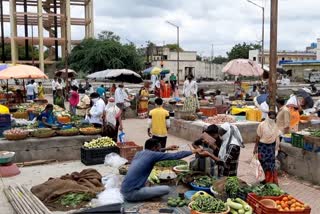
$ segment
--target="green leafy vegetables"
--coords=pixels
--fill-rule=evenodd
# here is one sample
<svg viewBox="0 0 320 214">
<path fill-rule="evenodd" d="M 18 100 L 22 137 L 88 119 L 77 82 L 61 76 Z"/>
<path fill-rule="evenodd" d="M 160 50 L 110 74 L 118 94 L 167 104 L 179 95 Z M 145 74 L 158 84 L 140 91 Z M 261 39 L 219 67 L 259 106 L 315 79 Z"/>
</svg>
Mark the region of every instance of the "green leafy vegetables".
<svg viewBox="0 0 320 214">
<path fill-rule="evenodd" d="M 163 160 L 165 161 L 160 161 L 155 164 L 155 166 L 160 167 L 174 167 L 180 165 L 187 165 L 188 163 L 186 161 L 182 160 Z"/>
<path fill-rule="evenodd" d="M 208 176 L 202 176 L 197 178 L 192 182 L 196 185 L 200 187 L 211 187 L 213 182 L 215 179 Z"/>
<path fill-rule="evenodd" d="M 259 196 L 280 196 L 284 194 L 285 192 L 281 189 L 275 184 L 269 183 L 271 184 L 260 185 L 256 186 L 253 190 L 253 192 Z"/>
<path fill-rule="evenodd" d="M 231 176 L 233 177 L 228 177 L 226 181 L 225 188 L 226 191 L 230 198 L 236 198 L 237 196 L 237 194 L 240 188 L 240 186 L 238 178 L 235 176 Z"/>
<path fill-rule="evenodd" d="M 58 199 L 58 202 L 62 205 L 67 207 L 72 206 L 70 207 L 75 207 L 82 203 L 82 202 L 89 201 L 93 198 L 90 194 L 84 193 L 69 193 L 62 196 Z"/>
</svg>

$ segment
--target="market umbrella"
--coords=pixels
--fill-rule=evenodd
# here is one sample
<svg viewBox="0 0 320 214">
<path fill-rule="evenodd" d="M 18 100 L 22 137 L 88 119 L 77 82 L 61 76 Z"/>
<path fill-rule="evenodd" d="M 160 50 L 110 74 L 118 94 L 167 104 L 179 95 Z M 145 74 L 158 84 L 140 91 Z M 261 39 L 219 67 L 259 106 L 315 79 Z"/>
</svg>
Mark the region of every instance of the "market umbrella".
<svg viewBox="0 0 320 214">
<path fill-rule="evenodd" d="M 110 72 L 106 75 L 106 79 L 108 79 L 120 82 L 135 83 L 139 83 L 143 82 L 143 81 L 140 75 L 133 71 L 126 69 L 110 69 Z"/>
<path fill-rule="evenodd" d="M 171 71 L 167 68 L 162 68 L 161 72 L 159 73 L 162 75 L 169 74 L 170 72 Z"/>
<path fill-rule="evenodd" d="M 66 70 L 67 69 L 62 69 L 55 72 L 55 74 L 56 77 L 61 77 L 65 78 L 67 77 Z M 68 78 L 72 78 L 76 76 L 77 76 L 77 74 L 74 70 L 70 69 L 68 69 Z"/>
<path fill-rule="evenodd" d="M 161 73 L 162 69 L 158 67 L 155 66 L 153 67 L 148 68 L 143 71 L 144 74 L 148 74 L 159 75 Z"/>
<path fill-rule="evenodd" d="M 222 70 L 222 72 L 227 73 L 231 75 L 240 76 L 260 76 L 263 74 L 263 70 L 256 62 L 249 59 L 234 59 L 227 63 L 227 64 Z"/>
<path fill-rule="evenodd" d="M 4 80 L 5 79 L 48 79 L 47 75 L 45 75 L 43 71 L 42 71 L 38 68 L 34 66 L 26 65 L 19 65 L 15 66 L 9 67 L 0 72 L 0 79 Z"/>
<path fill-rule="evenodd" d="M 99 71 L 91 74 L 86 77 L 89 79 L 104 79 L 102 80 L 106 79 L 106 75 L 112 70 L 108 69 L 107 70 Z"/>
</svg>

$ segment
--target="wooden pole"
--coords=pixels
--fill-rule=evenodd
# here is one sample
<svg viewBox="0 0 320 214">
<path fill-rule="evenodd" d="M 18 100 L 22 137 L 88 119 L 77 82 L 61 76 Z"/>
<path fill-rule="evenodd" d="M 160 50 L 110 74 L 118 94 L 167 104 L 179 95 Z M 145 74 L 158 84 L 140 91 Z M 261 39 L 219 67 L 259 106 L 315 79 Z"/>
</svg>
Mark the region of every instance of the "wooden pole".
<svg viewBox="0 0 320 214">
<path fill-rule="evenodd" d="M 278 0 L 271 0 L 271 15 L 270 36 L 270 63 L 269 84 L 269 100 L 270 98 L 269 108 L 271 111 L 275 111 L 276 92 L 277 90 L 276 80 L 277 70 L 277 32 L 278 12 Z"/>
</svg>

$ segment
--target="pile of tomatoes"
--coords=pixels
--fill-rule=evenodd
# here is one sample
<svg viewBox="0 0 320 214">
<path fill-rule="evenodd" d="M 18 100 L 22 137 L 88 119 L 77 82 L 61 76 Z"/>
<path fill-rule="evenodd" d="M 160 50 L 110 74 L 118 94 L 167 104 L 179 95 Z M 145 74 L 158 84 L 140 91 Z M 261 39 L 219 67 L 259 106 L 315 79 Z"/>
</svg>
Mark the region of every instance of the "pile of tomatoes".
<svg viewBox="0 0 320 214">
<path fill-rule="evenodd" d="M 282 200 L 276 200 L 275 203 L 276 201 L 278 211 L 304 211 L 308 206 L 308 205 L 301 203 L 294 198 L 290 195 L 283 197 Z"/>
</svg>

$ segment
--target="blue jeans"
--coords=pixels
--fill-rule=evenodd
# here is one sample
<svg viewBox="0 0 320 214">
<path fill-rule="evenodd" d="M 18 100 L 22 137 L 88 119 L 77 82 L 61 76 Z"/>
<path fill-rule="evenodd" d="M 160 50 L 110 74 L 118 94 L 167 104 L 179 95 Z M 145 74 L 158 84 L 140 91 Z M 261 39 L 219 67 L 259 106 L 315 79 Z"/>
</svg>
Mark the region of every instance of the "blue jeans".
<svg viewBox="0 0 320 214">
<path fill-rule="evenodd" d="M 27 99 L 30 100 L 34 100 L 34 95 L 27 95 Z"/>
<path fill-rule="evenodd" d="M 163 186 L 144 187 L 140 189 L 132 191 L 128 193 L 122 193 L 126 201 L 143 201 L 158 197 L 160 197 L 164 195 L 166 195 L 170 192 L 170 188 L 169 186 L 161 185 Z"/>
</svg>

